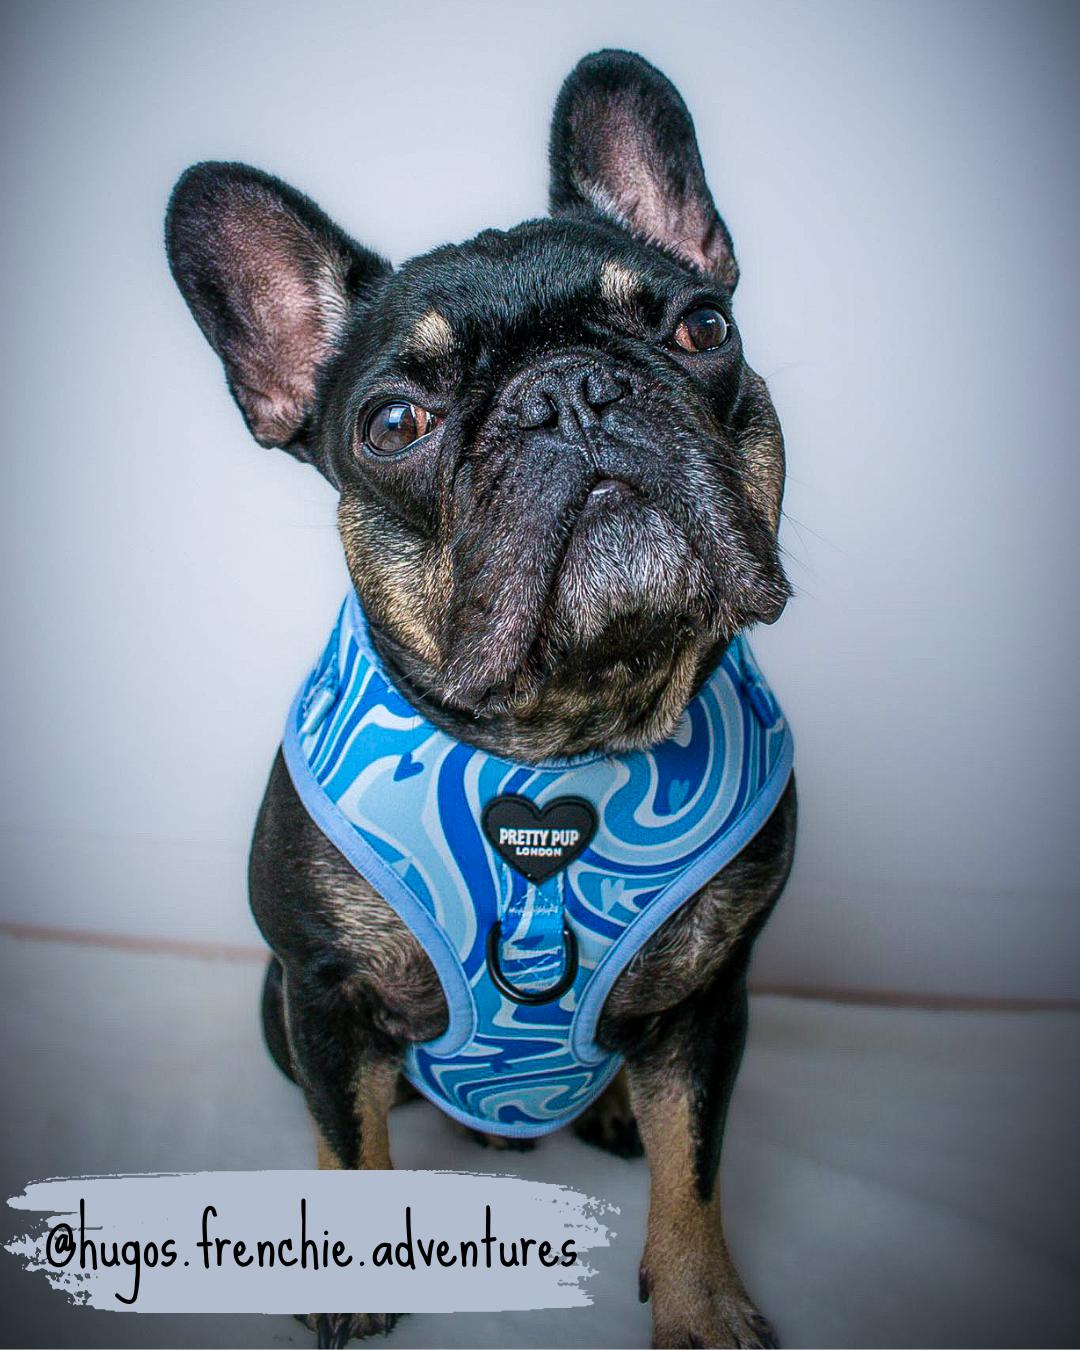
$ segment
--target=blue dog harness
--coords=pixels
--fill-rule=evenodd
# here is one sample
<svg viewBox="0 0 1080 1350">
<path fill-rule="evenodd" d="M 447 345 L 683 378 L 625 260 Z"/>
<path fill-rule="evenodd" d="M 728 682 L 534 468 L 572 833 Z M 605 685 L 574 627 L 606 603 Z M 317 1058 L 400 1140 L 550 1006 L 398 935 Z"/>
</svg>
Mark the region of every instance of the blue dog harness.
<svg viewBox="0 0 1080 1350">
<path fill-rule="evenodd" d="M 738 853 L 766 822 L 788 783 L 794 754 L 791 733 L 743 638 L 738 636 L 687 708 L 671 738 L 647 750 L 534 764 L 515 763 L 456 740 L 426 721 L 391 684 L 374 652 L 356 595 L 349 594 L 324 653 L 293 703 L 282 746 L 297 791 L 316 824 L 410 928 L 434 963 L 450 1010 L 445 1034 L 408 1049 L 404 1072 L 416 1088 L 453 1117 L 479 1130 L 514 1137 L 540 1136 L 569 1122 L 596 1098 L 620 1068 L 620 1058 L 598 1047 L 593 1037 L 606 996 L 630 960 L 665 921 Z"/>
</svg>

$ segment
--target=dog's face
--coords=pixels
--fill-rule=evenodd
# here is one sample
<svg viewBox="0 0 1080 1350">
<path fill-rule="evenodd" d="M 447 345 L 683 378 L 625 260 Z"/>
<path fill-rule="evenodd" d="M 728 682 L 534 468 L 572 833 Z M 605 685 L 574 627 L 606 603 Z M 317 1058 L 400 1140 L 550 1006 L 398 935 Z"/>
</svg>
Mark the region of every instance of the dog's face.
<svg viewBox="0 0 1080 1350">
<path fill-rule="evenodd" d="M 784 474 L 782 436 L 764 384 L 746 364 L 730 304 L 738 273 L 728 235 L 708 193 L 689 115 L 671 84 L 637 56 L 603 52 L 580 63 L 558 98 L 552 130 L 552 217 L 436 250 L 396 270 L 343 235 L 306 199 L 265 174 L 237 165 L 198 165 L 181 179 L 170 207 L 167 234 L 172 270 L 200 325 L 224 361 L 231 388 L 255 437 L 314 463 L 340 492 L 339 523 L 350 572 L 387 662 L 412 695 L 442 716 L 496 728 L 499 748 L 529 757 L 648 744 L 669 733 L 703 673 L 739 628 L 778 617 L 789 593 L 775 546 Z"/>
</svg>

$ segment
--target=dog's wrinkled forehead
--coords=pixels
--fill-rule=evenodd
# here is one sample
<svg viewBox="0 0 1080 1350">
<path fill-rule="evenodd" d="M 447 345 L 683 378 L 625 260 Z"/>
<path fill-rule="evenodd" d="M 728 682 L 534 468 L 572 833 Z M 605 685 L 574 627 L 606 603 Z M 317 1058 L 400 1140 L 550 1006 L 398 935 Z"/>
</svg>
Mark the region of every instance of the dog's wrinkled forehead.
<svg viewBox="0 0 1080 1350">
<path fill-rule="evenodd" d="M 378 317 L 374 332 L 358 333 L 358 347 L 376 362 L 425 384 L 465 375 L 485 358 L 503 360 L 526 351 L 600 340 L 605 333 L 631 331 L 661 323 L 674 298 L 706 282 L 660 251 L 600 222 L 547 220 L 528 223 L 511 231 L 486 231 L 464 244 L 443 247 L 407 263 L 394 274 L 371 306 Z"/>
</svg>

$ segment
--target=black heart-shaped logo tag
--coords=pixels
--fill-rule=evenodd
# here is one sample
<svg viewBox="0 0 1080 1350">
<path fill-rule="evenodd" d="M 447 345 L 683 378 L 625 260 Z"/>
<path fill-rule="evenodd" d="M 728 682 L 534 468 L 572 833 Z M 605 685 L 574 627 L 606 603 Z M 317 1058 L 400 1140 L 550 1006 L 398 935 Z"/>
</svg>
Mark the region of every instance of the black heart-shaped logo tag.
<svg viewBox="0 0 1080 1350">
<path fill-rule="evenodd" d="M 512 793 L 492 798 L 483 811 L 482 824 L 489 842 L 506 863 L 534 883 L 539 883 L 566 867 L 583 852 L 595 834 L 597 823 L 596 813 L 591 804 L 581 798 L 567 797 L 553 799 L 542 810 L 527 798 Z"/>
</svg>

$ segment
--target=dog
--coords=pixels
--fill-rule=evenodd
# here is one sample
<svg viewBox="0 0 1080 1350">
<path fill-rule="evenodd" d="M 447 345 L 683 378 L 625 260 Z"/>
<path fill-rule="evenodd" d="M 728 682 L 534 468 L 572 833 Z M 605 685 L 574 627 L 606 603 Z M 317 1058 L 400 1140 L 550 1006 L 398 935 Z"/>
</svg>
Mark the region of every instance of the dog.
<svg viewBox="0 0 1080 1350">
<path fill-rule="evenodd" d="M 255 439 L 314 466 L 339 492 L 338 524 L 354 592 L 295 707 L 258 816 L 250 862 L 251 908 L 273 954 L 262 997 L 265 1035 L 276 1061 L 301 1086 L 316 1129 L 320 1167 L 389 1169 L 388 1112 L 402 1094 L 420 1089 L 484 1140 L 521 1145 L 567 1121 L 584 1140 L 624 1155 L 647 1154 L 652 1186 L 640 1281 L 658 1346 L 763 1346 L 777 1342 L 740 1281 L 723 1237 L 717 1176 L 727 1106 L 745 1042 L 750 948 L 787 880 L 795 844 L 796 798 L 786 726 L 745 645 L 745 629 L 777 620 L 791 594 L 776 545 L 785 473 L 783 438 L 765 383 L 747 364 L 730 306 L 739 274 L 730 236 L 711 199 L 689 111 L 670 81 L 637 54 L 604 50 L 583 58 L 560 89 L 550 133 L 550 216 L 433 250 L 397 268 L 348 237 L 300 192 L 247 165 L 202 162 L 181 176 L 167 208 L 166 245 L 172 273 Z M 390 1329 L 395 1313 L 319 1314 L 306 1319 L 323 1346 Z M 483 1072 L 468 1079 L 453 1053 L 470 1035 Z M 558 1082 L 537 1077 L 537 1044 L 560 1062 Z M 746 810 L 715 805 L 742 773 Z M 572 1019 L 591 1000 L 588 1026 Z"/>
</svg>

